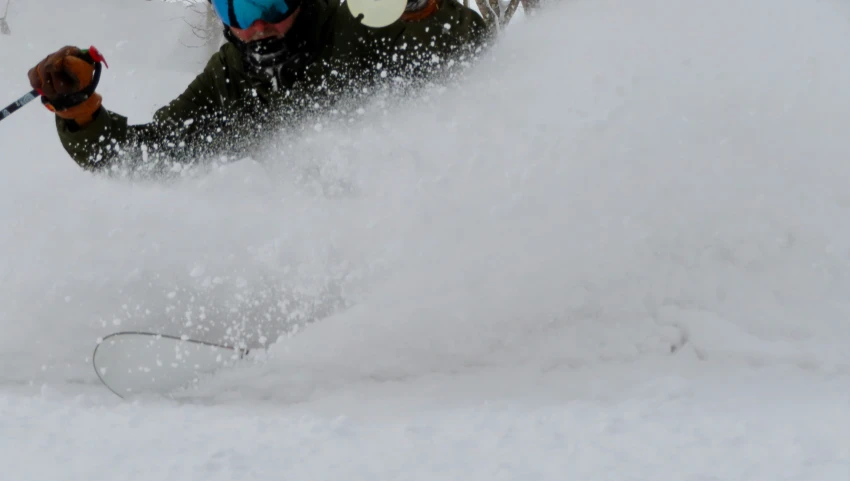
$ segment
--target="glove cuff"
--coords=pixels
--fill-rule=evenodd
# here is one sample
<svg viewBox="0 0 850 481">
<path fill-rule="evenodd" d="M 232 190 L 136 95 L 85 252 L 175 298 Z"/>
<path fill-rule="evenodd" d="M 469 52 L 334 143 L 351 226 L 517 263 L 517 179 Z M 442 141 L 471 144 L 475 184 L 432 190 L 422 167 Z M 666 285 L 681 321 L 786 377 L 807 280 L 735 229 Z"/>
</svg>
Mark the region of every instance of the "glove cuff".
<svg viewBox="0 0 850 481">
<path fill-rule="evenodd" d="M 94 93 L 85 101 L 74 106 L 63 110 L 56 110 L 51 104 L 46 104 L 47 108 L 55 113 L 59 117 L 66 120 L 72 120 L 82 127 L 86 125 L 92 121 L 94 114 L 100 109 L 102 102 L 102 98 L 100 94 Z"/>
</svg>

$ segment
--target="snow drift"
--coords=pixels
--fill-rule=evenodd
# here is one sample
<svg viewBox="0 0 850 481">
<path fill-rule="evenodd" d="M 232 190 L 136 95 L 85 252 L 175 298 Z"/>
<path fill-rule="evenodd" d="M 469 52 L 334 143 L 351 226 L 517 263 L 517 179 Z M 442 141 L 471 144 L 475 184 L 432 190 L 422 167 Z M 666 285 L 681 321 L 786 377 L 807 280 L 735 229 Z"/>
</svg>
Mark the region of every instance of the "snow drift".
<svg viewBox="0 0 850 481">
<path fill-rule="evenodd" d="M 203 177 L 163 185 L 104 180 L 79 171 L 59 147 L 48 112 L 31 105 L 0 124 L 0 460 L 9 479 L 184 479 L 189 480 L 286 479 L 617 479 L 832 480 L 845 478 L 850 460 L 846 439 L 848 384 L 848 193 L 848 8 L 845 2 L 781 0 L 587 0 L 560 3 L 514 27 L 465 79 L 409 99 L 384 99 L 283 134 L 258 163 L 249 158 Z M 162 20 L 183 10 L 153 2 L 41 2 L 13 2 L 8 20 L 14 35 L 0 37 L 0 95 L 11 100 L 26 91 L 25 70 L 47 52 L 67 43 L 97 44 L 111 62 L 101 84 L 106 104 L 139 123 L 186 86 L 192 74 L 159 62 L 171 53 L 202 63 L 204 55 L 174 46 L 183 29 L 168 30 Z M 172 399 L 122 402 L 98 385 L 88 359 L 98 337 L 124 329 L 148 329 L 269 346 L 263 362 L 228 371 Z M 62 17 L 42 14 L 60 4 Z"/>
<path fill-rule="evenodd" d="M 398 378 L 492 366 L 579 366 L 651 355 L 668 356 L 680 347 L 701 358 L 794 363 L 825 368 L 846 367 L 848 244 L 846 182 L 848 144 L 840 129 L 846 121 L 848 39 L 840 3 L 758 2 L 646 2 L 571 2 L 551 7 L 544 15 L 511 30 L 464 80 L 414 99 L 373 103 L 366 109 L 323 120 L 271 147 L 274 159 L 261 166 L 248 159 L 205 177 L 172 185 L 133 184 L 103 180 L 78 171 L 57 147 L 48 115 L 34 107 L 3 124 L 3 140 L 11 156 L 3 163 L 0 314 L 4 376 L 18 381 L 43 377 L 92 381 L 87 357 L 96 338 L 119 329 L 144 328 L 269 346 L 295 325 L 338 313 L 272 348 L 270 362 L 255 373 L 273 387 L 295 372 L 307 379 L 332 371 L 334 379 Z M 138 113 L 183 87 L 153 88 L 147 70 L 129 75 L 135 56 L 120 56 L 103 80 L 107 105 L 118 110 L 133 91 Z M 17 77 L 4 70 L 3 92 L 16 92 L 31 57 L 20 55 Z M 117 10 L 110 14 L 110 27 L 131 21 Z M 152 41 L 141 34 L 127 44 Z"/>
</svg>

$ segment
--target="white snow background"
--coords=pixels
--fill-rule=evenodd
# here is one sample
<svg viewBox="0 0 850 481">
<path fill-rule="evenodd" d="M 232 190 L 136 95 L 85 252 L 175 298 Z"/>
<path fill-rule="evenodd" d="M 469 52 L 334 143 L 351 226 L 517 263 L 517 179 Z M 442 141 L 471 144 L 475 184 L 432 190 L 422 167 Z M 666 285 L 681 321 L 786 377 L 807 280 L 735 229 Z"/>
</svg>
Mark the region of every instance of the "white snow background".
<svg viewBox="0 0 850 481">
<path fill-rule="evenodd" d="M 845 2 L 784 0 L 586 0 L 563 2 L 517 24 L 461 83 L 400 102 L 377 102 L 282 138 L 263 165 L 248 159 L 201 177 L 162 185 L 97 178 L 78 169 L 59 146 L 50 114 L 36 103 L 0 123 L 0 459 L 4 480 L 565 480 L 838 480 L 850 478 L 850 301 L 850 137 L 850 7 Z M 0 92 L 4 106 L 27 91 L 26 71 L 49 52 L 67 44 L 100 46 L 110 64 L 100 86 L 107 106 L 141 123 L 186 86 L 206 58 L 189 43 L 181 6 L 139 1 L 14 0 L 8 18 L 13 35 L 0 37 Z M 261 362 L 222 373 L 171 399 L 119 400 L 98 383 L 89 359 L 98 337 L 132 328 L 269 346 Z M 343 302 L 351 307 L 310 325 Z"/>
</svg>

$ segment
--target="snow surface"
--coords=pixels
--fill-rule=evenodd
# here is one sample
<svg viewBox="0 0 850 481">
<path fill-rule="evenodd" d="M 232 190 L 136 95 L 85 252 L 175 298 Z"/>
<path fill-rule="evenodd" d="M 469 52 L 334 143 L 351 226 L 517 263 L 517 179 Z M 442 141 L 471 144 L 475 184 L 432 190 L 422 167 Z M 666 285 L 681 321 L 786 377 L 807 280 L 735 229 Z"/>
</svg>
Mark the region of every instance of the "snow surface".
<svg viewBox="0 0 850 481">
<path fill-rule="evenodd" d="M 781 0 L 587 0 L 564 2 L 518 24 L 462 83 L 418 98 L 374 103 L 360 112 L 322 120 L 273 146 L 264 164 L 248 159 L 204 176 L 164 185 L 107 180 L 81 172 L 63 152 L 45 109 L 30 105 L 0 124 L 0 462 L 5 480 L 447 479 L 456 480 L 838 480 L 850 477 L 850 300 L 850 201 L 847 127 L 850 123 L 850 9 L 844 2 Z M 111 63 L 101 85 L 106 104 L 140 123 L 187 85 L 193 68 L 175 69 L 176 57 L 200 65 L 199 51 L 179 48 L 181 7 L 152 1 L 12 2 L 8 19 L 13 35 L 0 37 L 0 94 L 10 102 L 27 90 L 25 71 L 45 54 L 65 44 L 98 45 Z M 237 367 L 170 398 L 122 401 L 99 385 L 89 360 L 98 337 L 134 328 L 268 346 L 260 362 Z M 53 4 L 63 16 L 43 14 Z"/>
</svg>

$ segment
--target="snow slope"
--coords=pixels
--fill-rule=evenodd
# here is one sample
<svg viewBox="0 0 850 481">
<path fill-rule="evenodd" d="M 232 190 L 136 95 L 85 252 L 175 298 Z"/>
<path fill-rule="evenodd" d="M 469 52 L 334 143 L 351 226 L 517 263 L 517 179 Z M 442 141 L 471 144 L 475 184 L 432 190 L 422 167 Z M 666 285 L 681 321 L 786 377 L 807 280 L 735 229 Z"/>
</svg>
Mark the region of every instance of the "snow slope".
<svg viewBox="0 0 850 481">
<path fill-rule="evenodd" d="M 503 42 L 460 84 L 418 98 L 374 103 L 366 110 L 311 124 L 301 135 L 270 146 L 265 166 L 248 159 L 201 178 L 160 185 L 106 181 L 78 171 L 55 140 L 49 115 L 32 105 L 0 124 L 0 221 L 0 430 L 0 459 L 10 479 L 282 479 L 539 479 L 836 480 L 850 475 L 848 315 L 848 156 L 850 11 L 843 2 L 648 0 L 566 1 L 509 29 Z M 42 17 L 32 3 L 13 3 L 9 21 L 15 35 L 0 38 L 0 56 L 10 59 L 0 75 L 0 92 L 11 101 L 26 90 L 25 72 L 44 52 L 67 43 L 99 44 L 111 62 L 102 88 L 107 104 L 140 122 L 182 89 L 192 75 L 157 62 L 173 49 L 179 29 L 152 36 L 140 18 L 165 14 L 154 3 L 86 3 L 110 21 L 89 23 L 92 41 L 61 22 L 49 26 L 50 35 L 30 33 Z M 98 386 L 88 358 L 98 336 L 136 327 L 269 346 L 263 362 L 233 369 L 173 398 L 122 402 Z"/>
</svg>

